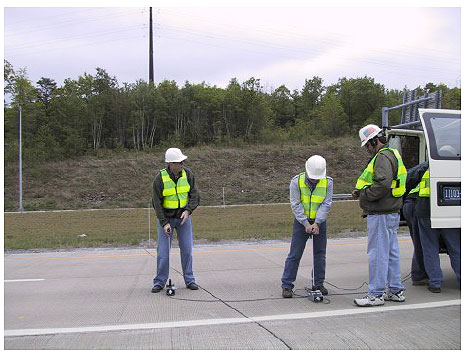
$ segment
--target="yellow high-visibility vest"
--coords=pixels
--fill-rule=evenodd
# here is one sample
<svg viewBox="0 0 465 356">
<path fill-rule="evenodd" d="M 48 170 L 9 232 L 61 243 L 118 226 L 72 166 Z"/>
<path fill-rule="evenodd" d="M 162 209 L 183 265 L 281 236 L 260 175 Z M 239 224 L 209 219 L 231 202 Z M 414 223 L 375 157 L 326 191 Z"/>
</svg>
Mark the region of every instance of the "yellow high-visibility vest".
<svg viewBox="0 0 465 356">
<path fill-rule="evenodd" d="M 181 177 L 178 180 L 176 184 L 169 175 L 166 169 L 161 170 L 161 175 L 163 183 L 163 207 L 167 209 L 172 209 L 183 208 L 187 206 L 188 202 L 188 193 L 190 190 L 190 186 L 187 177 L 187 173 L 183 168 Z"/>
<path fill-rule="evenodd" d="M 430 175 L 429 168 L 428 168 L 423 175 L 419 185 L 419 196 L 422 197 L 430 197 Z"/>
<path fill-rule="evenodd" d="M 397 179 L 393 180 L 391 184 L 392 195 L 395 197 L 400 197 L 405 193 L 406 187 L 407 171 L 402 159 L 399 153 L 396 149 L 390 148 L 384 148 L 379 150 L 369 163 L 364 171 L 360 176 L 357 181 L 355 188 L 358 189 L 363 189 L 373 184 L 373 177 L 374 163 L 379 153 L 384 150 L 391 150 L 394 154 L 398 162 Z"/>
<path fill-rule="evenodd" d="M 312 192 L 305 182 L 306 174 L 304 172 L 299 175 L 299 186 L 301 194 L 301 202 L 304 208 L 305 213 L 309 219 L 314 220 L 316 217 L 317 212 L 319 207 L 326 198 L 327 184 L 327 180 L 326 178 L 319 180 L 314 190 Z"/>
</svg>

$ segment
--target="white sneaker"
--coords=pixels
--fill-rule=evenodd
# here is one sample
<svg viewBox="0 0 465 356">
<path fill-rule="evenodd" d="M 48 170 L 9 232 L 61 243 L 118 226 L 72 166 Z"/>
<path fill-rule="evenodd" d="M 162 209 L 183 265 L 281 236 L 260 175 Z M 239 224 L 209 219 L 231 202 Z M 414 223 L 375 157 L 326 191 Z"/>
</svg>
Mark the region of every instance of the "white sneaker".
<svg viewBox="0 0 465 356">
<path fill-rule="evenodd" d="M 385 292 L 383 296 L 385 300 L 390 301 L 399 302 L 403 302 L 405 301 L 405 297 L 402 290 L 396 293 L 392 293 L 390 290 L 387 294 Z"/>
<path fill-rule="evenodd" d="M 384 305 L 384 300 L 383 295 L 379 296 L 376 296 L 368 294 L 366 296 L 362 298 L 354 299 L 354 303 L 358 306 L 363 307 L 377 306 Z"/>
</svg>

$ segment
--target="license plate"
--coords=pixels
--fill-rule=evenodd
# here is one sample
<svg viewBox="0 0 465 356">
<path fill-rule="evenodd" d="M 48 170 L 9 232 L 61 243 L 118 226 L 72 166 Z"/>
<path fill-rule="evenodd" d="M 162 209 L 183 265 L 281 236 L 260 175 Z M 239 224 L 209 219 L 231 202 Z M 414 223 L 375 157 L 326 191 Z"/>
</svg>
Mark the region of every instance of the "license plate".
<svg viewBox="0 0 465 356">
<path fill-rule="evenodd" d="M 446 185 L 442 185 L 439 196 L 440 200 L 439 198 L 440 205 L 461 205 L 461 186 L 459 185 L 448 185 L 444 184 Z"/>
</svg>

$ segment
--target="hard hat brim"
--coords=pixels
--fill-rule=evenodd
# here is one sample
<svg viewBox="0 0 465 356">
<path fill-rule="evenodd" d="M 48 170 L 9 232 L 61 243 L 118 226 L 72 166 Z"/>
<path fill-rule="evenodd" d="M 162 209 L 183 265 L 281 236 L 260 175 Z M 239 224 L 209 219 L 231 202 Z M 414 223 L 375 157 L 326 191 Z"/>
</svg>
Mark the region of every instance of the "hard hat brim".
<svg viewBox="0 0 465 356">
<path fill-rule="evenodd" d="M 325 178 L 326 176 L 326 170 L 320 175 L 309 174 L 308 170 L 306 173 L 307 173 L 307 177 L 310 179 L 320 180 Z"/>
<path fill-rule="evenodd" d="M 167 160 L 164 162 L 169 163 L 179 163 L 187 159 L 189 157 L 182 155 L 177 159 L 175 160 L 169 160 L 169 161 Z"/>
</svg>

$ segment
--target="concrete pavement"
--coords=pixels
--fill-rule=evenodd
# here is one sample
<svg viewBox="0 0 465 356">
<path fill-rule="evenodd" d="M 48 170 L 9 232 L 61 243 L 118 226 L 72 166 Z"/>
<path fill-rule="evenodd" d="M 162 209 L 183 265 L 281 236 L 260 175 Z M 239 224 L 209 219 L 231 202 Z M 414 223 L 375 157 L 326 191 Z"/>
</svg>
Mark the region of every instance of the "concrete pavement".
<svg viewBox="0 0 465 356">
<path fill-rule="evenodd" d="M 155 271 L 156 252 L 152 249 L 91 249 L 57 252 L 5 254 L 4 269 L 4 349 L 301 349 L 460 349 L 460 287 L 451 268 L 447 255 L 441 255 L 444 280 L 442 294 L 432 294 L 424 287 L 412 286 L 409 279 L 405 280 L 407 302 L 403 303 L 386 302 L 385 306 L 373 308 L 357 308 L 352 299 L 367 292 L 368 270 L 365 238 L 354 239 L 330 239 L 328 243 L 326 285 L 330 293 L 323 303 L 314 303 L 307 299 L 304 288 L 310 285 L 311 261 L 311 244 L 307 245 L 296 283 L 296 293 L 301 296 L 286 300 L 281 297 L 280 279 L 289 247 L 289 241 L 278 241 L 194 246 L 194 272 L 201 289 L 194 291 L 186 289 L 183 283 L 178 249 L 173 247 L 171 261 L 171 277 L 177 288 L 175 297 L 169 297 L 163 292 L 153 295 L 150 290 Z M 400 236 L 403 276 L 408 278 L 413 246 L 408 236 Z"/>
</svg>

